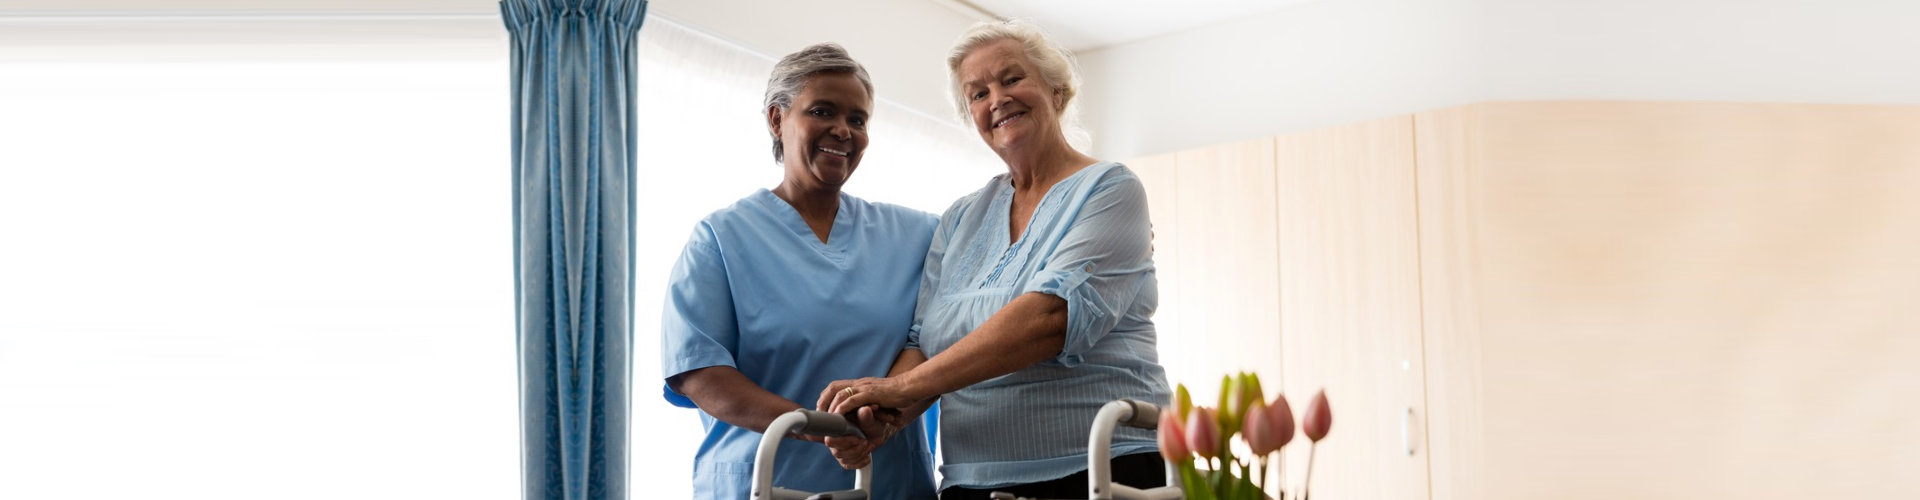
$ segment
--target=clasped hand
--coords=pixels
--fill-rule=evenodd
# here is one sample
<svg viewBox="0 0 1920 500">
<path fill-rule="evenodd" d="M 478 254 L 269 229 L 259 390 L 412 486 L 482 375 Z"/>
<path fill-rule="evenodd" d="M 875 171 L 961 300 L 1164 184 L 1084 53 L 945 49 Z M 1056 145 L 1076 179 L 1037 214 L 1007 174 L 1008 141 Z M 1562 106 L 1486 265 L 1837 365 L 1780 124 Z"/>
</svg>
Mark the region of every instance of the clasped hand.
<svg viewBox="0 0 1920 500">
<path fill-rule="evenodd" d="M 815 409 L 846 415 L 866 437 L 828 437 L 824 441 L 837 461 L 845 469 L 860 469 L 870 464 L 872 452 L 882 445 L 906 424 L 904 416 L 900 409 L 913 402 L 900 395 L 892 380 L 880 378 L 834 381 L 823 391 Z"/>
</svg>

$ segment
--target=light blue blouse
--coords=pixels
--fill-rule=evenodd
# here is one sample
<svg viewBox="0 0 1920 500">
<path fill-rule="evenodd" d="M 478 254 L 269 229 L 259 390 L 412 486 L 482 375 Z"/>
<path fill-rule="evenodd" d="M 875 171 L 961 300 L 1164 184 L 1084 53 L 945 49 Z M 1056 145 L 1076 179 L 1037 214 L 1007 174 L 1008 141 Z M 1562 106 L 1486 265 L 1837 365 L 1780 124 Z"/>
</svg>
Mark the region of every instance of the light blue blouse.
<svg viewBox="0 0 1920 500">
<path fill-rule="evenodd" d="M 1093 418 L 1103 404 L 1124 397 L 1166 405 L 1172 398 L 1163 369 L 1159 364 L 1152 315 L 1158 303 L 1146 195 L 1140 180 L 1122 164 L 1105 162 L 1086 167 L 1053 186 L 1036 208 L 1022 238 L 1009 242 L 1009 214 L 1013 191 L 1008 174 L 997 176 L 982 189 L 957 201 L 941 218 L 926 260 L 909 346 L 936 358 L 1016 297 L 1032 291 L 1054 295 L 1067 301 L 1068 317 L 1065 345 L 1058 357 L 945 395 L 941 401 L 942 487 L 989 488 L 1057 479 L 1086 469 L 1086 445 Z M 1154 433 L 1142 429 L 1121 429 L 1113 440 L 1113 456 L 1157 451 Z"/>
<path fill-rule="evenodd" d="M 810 409 L 830 381 L 884 376 L 903 348 L 917 298 L 921 266 L 937 220 L 930 214 L 887 204 L 870 203 L 844 193 L 827 242 L 822 243 L 791 206 L 765 189 L 710 215 L 698 224 L 672 272 L 662 319 L 662 378 L 709 366 L 733 366 L 763 388 Z M 727 424 L 701 412 L 706 435 L 694 458 L 694 498 L 737 500 L 749 495 L 754 455 L 762 434 Z M 916 422 L 875 452 L 875 499 L 933 498 L 931 456 L 921 426 Z M 823 445 L 788 439 L 777 452 L 774 485 L 810 491 L 829 491 L 851 487 L 854 473 L 840 468 Z M 664 397 L 676 405 L 693 408 L 692 401 L 666 387 Z"/>
</svg>

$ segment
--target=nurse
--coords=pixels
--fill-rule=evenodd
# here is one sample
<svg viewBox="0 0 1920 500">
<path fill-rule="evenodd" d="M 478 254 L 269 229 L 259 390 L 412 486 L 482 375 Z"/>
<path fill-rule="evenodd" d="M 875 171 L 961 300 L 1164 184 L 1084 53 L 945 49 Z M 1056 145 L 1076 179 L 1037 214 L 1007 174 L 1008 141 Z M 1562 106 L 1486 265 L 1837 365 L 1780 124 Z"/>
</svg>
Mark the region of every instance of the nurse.
<svg viewBox="0 0 1920 500">
<path fill-rule="evenodd" d="M 774 418 L 813 401 L 832 380 L 887 376 L 903 350 L 917 299 L 921 269 L 937 220 L 931 214 L 861 199 L 841 192 L 868 146 L 867 124 L 873 109 L 872 86 L 866 70 L 836 44 L 818 44 L 781 58 L 770 77 L 763 108 L 773 143 L 773 157 L 785 169 L 781 182 L 712 213 L 697 224 L 672 273 L 662 321 L 662 362 L 666 399 L 676 405 L 700 409 L 706 435 L 694 458 L 695 498 L 736 500 L 748 497 L 754 456 L 761 434 Z M 895 421 L 868 409 L 859 423 L 882 444 L 874 452 L 874 499 L 933 499 L 930 452 L 920 423 Z M 824 445 L 789 439 L 782 444 L 776 457 L 774 484 L 811 492 L 850 488 L 854 472 L 843 469 Z"/>
</svg>

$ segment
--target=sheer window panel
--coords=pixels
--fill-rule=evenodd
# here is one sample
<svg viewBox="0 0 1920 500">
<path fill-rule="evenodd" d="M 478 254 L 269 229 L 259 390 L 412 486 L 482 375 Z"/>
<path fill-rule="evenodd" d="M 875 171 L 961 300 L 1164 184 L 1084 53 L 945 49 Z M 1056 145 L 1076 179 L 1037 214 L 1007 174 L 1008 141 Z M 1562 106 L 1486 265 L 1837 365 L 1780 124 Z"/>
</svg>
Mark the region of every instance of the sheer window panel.
<svg viewBox="0 0 1920 500">
<path fill-rule="evenodd" d="M 78 59 L 47 53 L 1 61 L 0 182 L 0 367 L 0 498 L 247 497 L 306 498 L 510 498 L 518 495 L 519 443 L 512 300 L 507 66 L 505 56 L 476 58 L 474 42 L 455 40 L 458 57 L 421 61 L 361 46 L 333 54 L 329 45 L 307 46 L 301 57 L 275 59 L 260 48 L 213 47 L 221 55 L 148 58 L 92 53 Z M 781 178 L 759 106 L 773 59 L 655 17 L 641 32 L 638 118 L 640 183 L 636 282 L 633 485 L 652 496 L 679 498 L 690 494 L 691 460 L 700 440 L 697 412 L 669 406 L 658 397 L 658 315 L 668 271 L 697 219 Z M 973 133 L 950 117 L 923 114 L 886 100 L 887 82 L 875 82 L 878 96 L 868 151 L 847 192 L 936 213 L 1004 169 Z"/>
<path fill-rule="evenodd" d="M 493 60 L 238 60 L 0 63 L 0 169 L 0 226 L 5 233 L 0 269 L 0 498 L 517 498 L 519 464 L 510 243 L 506 60 Z"/>
</svg>

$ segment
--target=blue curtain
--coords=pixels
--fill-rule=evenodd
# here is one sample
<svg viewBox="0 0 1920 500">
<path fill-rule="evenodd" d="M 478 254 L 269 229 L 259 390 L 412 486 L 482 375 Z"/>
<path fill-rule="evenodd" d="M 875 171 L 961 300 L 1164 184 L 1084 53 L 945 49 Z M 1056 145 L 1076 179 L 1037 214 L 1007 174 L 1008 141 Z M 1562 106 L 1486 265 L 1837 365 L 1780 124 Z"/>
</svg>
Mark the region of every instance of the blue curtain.
<svg viewBox="0 0 1920 500">
<path fill-rule="evenodd" d="M 642 0 L 502 0 L 502 15 L 511 38 L 513 194 L 517 339 L 522 431 L 523 499 L 626 499 L 627 492 L 631 359 L 634 224 L 634 147 L 636 38 L 648 2 Z"/>
</svg>

